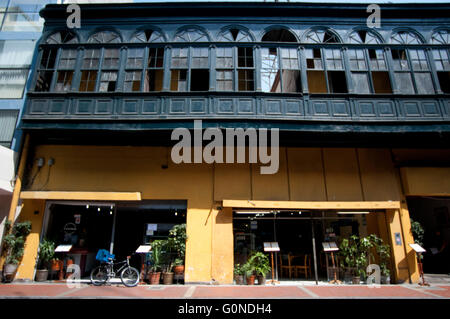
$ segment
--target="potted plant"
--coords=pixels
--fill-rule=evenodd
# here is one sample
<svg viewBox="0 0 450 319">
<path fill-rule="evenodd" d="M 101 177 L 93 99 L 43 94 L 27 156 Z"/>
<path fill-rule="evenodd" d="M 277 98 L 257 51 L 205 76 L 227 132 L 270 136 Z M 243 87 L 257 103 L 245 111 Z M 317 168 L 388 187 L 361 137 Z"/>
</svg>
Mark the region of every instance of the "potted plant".
<svg viewBox="0 0 450 319">
<path fill-rule="evenodd" d="M 172 242 L 168 239 L 166 240 L 162 240 L 162 260 L 163 270 L 162 274 L 163 278 L 163 282 L 165 285 L 173 283 L 174 275 L 175 274 L 171 271 L 173 266 L 174 258 L 174 254 L 172 250 L 173 246 L 172 247 Z"/>
<path fill-rule="evenodd" d="M 186 224 L 175 225 L 169 232 L 168 245 L 170 251 L 174 251 L 176 255 L 175 259 L 173 262 L 174 268 L 173 270 L 175 274 L 182 274 L 184 271 L 184 264 L 186 244 L 187 237 L 186 232 Z"/>
<path fill-rule="evenodd" d="M 54 256 L 55 252 L 55 243 L 52 241 L 44 238 L 39 245 L 38 260 L 38 268 L 36 271 L 36 276 L 35 281 L 46 281 L 48 277 L 48 269 L 50 268 L 50 264 Z"/>
<path fill-rule="evenodd" d="M 268 256 L 261 252 L 254 252 L 249 259 L 249 263 L 253 265 L 259 285 L 263 285 L 265 284 L 265 280 L 267 275 L 271 269 Z"/>
<path fill-rule="evenodd" d="M 8 281 L 12 281 L 12 280 L 24 253 L 25 242 L 27 237 L 31 231 L 31 222 L 29 221 L 15 223 L 14 225 L 9 221 L 5 221 L 5 235 L 3 239 L 3 245 L 2 254 L 5 258 L 5 262 L 3 270 L 3 276 L 4 280 Z"/>
<path fill-rule="evenodd" d="M 390 247 L 388 244 L 384 244 L 383 240 L 373 235 L 376 251 L 378 255 L 379 259 L 379 263 L 381 275 L 381 283 L 384 284 L 390 284 L 390 271 L 389 267 L 390 259 Z"/>
<path fill-rule="evenodd" d="M 245 268 L 239 264 L 236 264 L 234 267 L 234 275 L 235 281 L 237 285 L 243 285 L 244 283 Z"/>
<path fill-rule="evenodd" d="M 148 279 L 151 285 L 160 284 L 161 268 L 161 258 L 162 240 L 156 240 L 151 243 L 152 249 L 150 255 L 150 271 L 148 275 Z"/>
<path fill-rule="evenodd" d="M 366 274 L 366 269 L 369 263 L 370 258 L 371 254 L 371 248 L 374 247 L 374 243 L 371 237 L 365 237 L 361 238 L 355 235 L 351 235 L 349 239 L 343 239 L 340 245 L 340 256 L 342 257 L 340 260 L 341 267 L 346 267 L 348 272 L 352 275 L 352 284 L 360 284 L 361 278 L 365 278 Z"/>
<path fill-rule="evenodd" d="M 249 262 L 249 260 L 247 260 L 247 261 L 243 266 L 243 270 L 245 274 L 246 278 L 247 285 L 254 285 L 256 276 L 255 275 L 255 270 L 254 265 Z"/>
</svg>

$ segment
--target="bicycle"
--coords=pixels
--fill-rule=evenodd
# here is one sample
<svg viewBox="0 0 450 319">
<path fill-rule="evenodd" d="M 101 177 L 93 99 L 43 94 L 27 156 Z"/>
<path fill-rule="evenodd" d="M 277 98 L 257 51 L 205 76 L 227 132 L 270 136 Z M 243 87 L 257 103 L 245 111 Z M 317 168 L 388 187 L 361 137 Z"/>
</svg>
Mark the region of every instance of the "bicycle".
<svg viewBox="0 0 450 319">
<path fill-rule="evenodd" d="M 132 256 L 127 256 L 126 260 L 119 262 L 114 263 L 115 257 L 113 254 L 109 254 L 109 252 L 105 250 L 100 250 L 97 255 L 96 259 L 101 261 L 103 263 L 98 266 L 91 271 L 90 278 L 92 285 L 99 286 L 105 284 L 106 282 L 120 274 L 120 278 L 123 284 L 128 287 L 133 287 L 138 284 L 140 279 L 140 275 L 139 271 L 135 268 L 130 266 L 129 260 Z M 123 265 L 118 268 L 117 270 L 118 265 Z"/>
</svg>

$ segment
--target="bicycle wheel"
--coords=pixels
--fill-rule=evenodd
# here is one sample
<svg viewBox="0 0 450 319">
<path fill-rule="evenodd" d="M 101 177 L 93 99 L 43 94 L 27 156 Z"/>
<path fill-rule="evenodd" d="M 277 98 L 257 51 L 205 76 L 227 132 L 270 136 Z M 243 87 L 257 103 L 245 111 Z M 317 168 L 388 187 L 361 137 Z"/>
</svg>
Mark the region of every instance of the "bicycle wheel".
<svg viewBox="0 0 450 319">
<path fill-rule="evenodd" d="M 120 275 L 121 280 L 124 285 L 128 287 L 132 287 L 136 286 L 139 282 L 140 276 L 139 272 L 136 268 L 130 267 L 126 267 L 128 268 L 123 269 Z"/>
<path fill-rule="evenodd" d="M 107 281 L 108 277 L 108 270 L 106 266 L 104 265 L 100 265 L 92 270 L 90 276 L 91 283 L 96 286 L 99 286 L 103 284 Z"/>
</svg>

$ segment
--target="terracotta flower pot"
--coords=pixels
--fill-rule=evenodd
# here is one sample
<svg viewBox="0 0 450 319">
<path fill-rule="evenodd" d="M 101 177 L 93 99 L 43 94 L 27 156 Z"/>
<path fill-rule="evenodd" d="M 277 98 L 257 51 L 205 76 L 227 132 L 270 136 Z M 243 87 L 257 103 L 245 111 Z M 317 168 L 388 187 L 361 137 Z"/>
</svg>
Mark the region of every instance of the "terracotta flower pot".
<svg viewBox="0 0 450 319">
<path fill-rule="evenodd" d="M 246 281 L 247 281 L 247 285 L 253 285 L 255 284 L 255 280 L 256 276 L 254 275 L 250 275 L 252 276 L 247 276 Z"/>
<path fill-rule="evenodd" d="M 167 272 L 163 273 L 163 282 L 166 286 L 167 285 L 173 284 L 174 274 L 173 272 Z"/>
<path fill-rule="evenodd" d="M 149 272 L 148 277 L 148 279 L 151 285 L 156 285 L 160 283 L 160 280 L 161 272 Z"/>
<path fill-rule="evenodd" d="M 361 280 L 359 276 L 353 276 L 352 279 L 352 284 L 358 285 L 359 283 L 360 285 L 360 280 Z"/>
<path fill-rule="evenodd" d="M 184 267 L 185 269 L 184 265 L 176 265 L 178 266 L 174 266 L 173 269 L 174 273 L 178 275 L 179 274 L 185 273 L 184 272 Z"/>
<path fill-rule="evenodd" d="M 235 281 L 237 285 L 243 285 L 244 283 L 244 276 L 242 275 L 236 275 L 235 277 Z"/>
<path fill-rule="evenodd" d="M 258 275 L 257 277 L 258 285 L 265 285 L 266 281 L 266 279 L 264 275 Z"/>
<path fill-rule="evenodd" d="M 39 282 L 46 281 L 48 278 L 48 270 L 46 269 L 42 269 L 40 270 L 36 270 L 36 273 L 35 280 Z"/>
<path fill-rule="evenodd" d="M 60 269 L 60 261 L 58 260 L 53 260 L 51 266 L 51 270 L 54 271 L 59 271 Z"/>
</svg>

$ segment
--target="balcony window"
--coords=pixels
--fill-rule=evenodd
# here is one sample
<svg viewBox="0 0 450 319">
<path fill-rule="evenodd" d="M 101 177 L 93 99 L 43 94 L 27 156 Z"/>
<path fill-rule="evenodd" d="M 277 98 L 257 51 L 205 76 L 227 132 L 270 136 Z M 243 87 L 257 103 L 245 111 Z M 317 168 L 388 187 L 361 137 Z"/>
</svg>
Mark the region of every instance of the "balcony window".
<svg viewBox="0 0 450 319">
<path fill-rule="evenodd" d="M 51 89 L 52 81 L 55 70 L 56 63 L 57 49 L 52 48 L 43 50 L 41 60 L 37 72 L 37 78 L 35 87 L 35 91 L 40 92 L 49 92 Z"/>
<path fill-rule="evenodd" d="M 84 52 L 84 56 L 82 65 L 81 78 L 80 84 L 79 91 L 84 92 L 94 92 L 96 88 L 96 84 L 99 65 L 101 50 L 99 49 L 89 49 Z"/>
<path fill-rule="evenodd" d="M 432 52 L 439 83 L 441 90 L 445 93 L 450 94 L 450 64 L 449 51 L 445 49 L 436 49 L 432 51 Z"/>
<path fill-rule="evenodd" d="M 342 55 L 340 49 L 329 49 L 315 48 L 305 50 L 307 66 L 308 85 L 310 93 L 347 93 L 348 91 L 345 73 L 343 66 Z"/>
<path fill-rule="evenodd" d="M 144 89 L 147 92 L 158 91 L 162 91 L 163 86 L 164 64 L 164 48 L 150 48 L 149 51 L 148 63 L 148 67 L 146 73 Z"/>
<path fill-rule="evenodd" d="M 262 51 L 261 84 L 263 92 L 283 92 L 296 93 L 301 92 L 301 85 L 298 55 L 297 49 L 283 48 L 263 48 Z"/>
<path fill-rule="evenodd" d="M 196 48 L 176 48 L 172 49 L 171 72 L 171 91 L 180 91 L 180 92 L 189 90 L 192 91 L 209 91 L 209 49 L 205 47 L 201 48 Z"/>
</svg>

